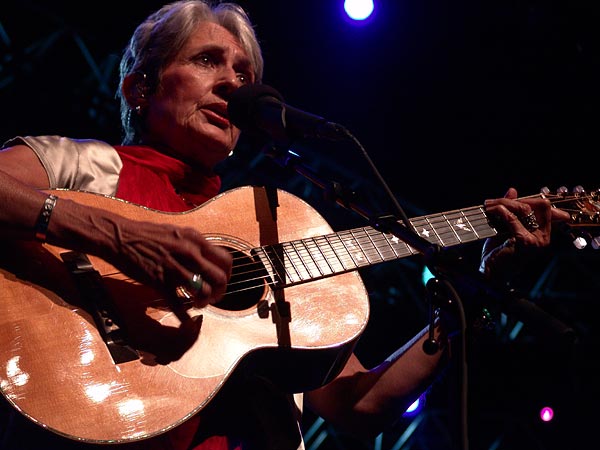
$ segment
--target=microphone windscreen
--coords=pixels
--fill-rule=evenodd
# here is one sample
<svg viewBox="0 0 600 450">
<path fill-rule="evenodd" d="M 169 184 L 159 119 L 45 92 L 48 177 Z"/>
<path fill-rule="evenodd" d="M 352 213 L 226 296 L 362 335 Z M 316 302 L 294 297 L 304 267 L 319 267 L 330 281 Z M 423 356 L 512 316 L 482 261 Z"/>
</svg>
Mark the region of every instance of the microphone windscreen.
<svg viewBox="0 0 600 450">
<path fill-rule="evenodd" d="M 228 101 L 228 112 L 229 120 L 237 127 L 242 130 L 257 129 L 257 113 L 256 109 L 259 99 L 270 97 L 282 102 L 284 101 L 280 93 L 272 87 L 264 84 L 250 84 L 242 86 L 234 91 Z"/>
</svg>

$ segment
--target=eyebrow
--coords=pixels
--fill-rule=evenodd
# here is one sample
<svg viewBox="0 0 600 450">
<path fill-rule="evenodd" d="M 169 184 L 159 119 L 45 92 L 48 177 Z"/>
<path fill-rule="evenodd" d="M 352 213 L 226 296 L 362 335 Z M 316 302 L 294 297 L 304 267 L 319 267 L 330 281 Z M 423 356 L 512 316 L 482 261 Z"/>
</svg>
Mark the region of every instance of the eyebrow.
<svg viewBox="0 0 600 450">
<path fill-rule="evenodd" d="M 193 52 L 193 55 L 196 56 L 206 52 L 216 54 L 218 54 L 222 57 L 226 52 L 226 47 L 216 44 L 206 44 L 198 48 Z M 237 52 L 236 61 L 235 59 L 234 64 L 244 66 L 252 66 L 250 58 Z"/>
</svg>

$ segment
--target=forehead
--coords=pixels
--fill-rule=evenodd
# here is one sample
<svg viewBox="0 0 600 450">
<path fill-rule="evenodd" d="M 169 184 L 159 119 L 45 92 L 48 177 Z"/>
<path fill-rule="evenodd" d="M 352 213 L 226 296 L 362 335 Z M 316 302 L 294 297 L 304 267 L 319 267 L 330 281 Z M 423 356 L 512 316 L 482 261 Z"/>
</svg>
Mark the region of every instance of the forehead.
<svg viewBox="0 0 600 450">
<path fill-rule="evenodd" d="M 239 40 L 225 28 L 218 24 L 211 22 L 202 22 L 196 26 L 195 30 L 190 36 L 182 50 L 184 52 L 192 52 L 198 49 L 209 46 L 214 47 L 219 47 L 237 57 L 248 60 L 248 56 Z"/>
</svg>

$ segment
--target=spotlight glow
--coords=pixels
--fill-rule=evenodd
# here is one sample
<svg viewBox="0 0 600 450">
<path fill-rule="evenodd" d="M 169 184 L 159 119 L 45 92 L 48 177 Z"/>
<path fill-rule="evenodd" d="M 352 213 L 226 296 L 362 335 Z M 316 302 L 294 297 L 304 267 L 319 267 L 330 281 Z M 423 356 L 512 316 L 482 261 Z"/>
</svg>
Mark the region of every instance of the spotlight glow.
<svg viewBox="0 0 600 450">
<path fill-rule="evenodd" d="M 540 411 L 540 419 L 545 422 L 549 422 L 553 419 L 554 415 L 554 412 L 552 408 L 547 406 L 548 407 L 543 407 Z"/>
<path fill-rule="evenodd" d="M 411 417 L 417 415 L 423 408 L 425 401 L 425 394 L 422 394 L 419 398 L 412 403 L 403 414 L 403 417 Z"/>
<path fill-rule="evenodd" d="M 420 403 L 420 399 L 418 399 L 410 405 L 408 409 L 407 407 L 406 413 L 410 413 L 415 411 L 419 406 Z"/>
<path fill-rule="evenodd" d="M 372 13 L 374 9 L 374 5 L 373 0 L 345 0 L 344 4 L 344 8 L 348 16 L 352 19 L 358 21 L 367 19 Z"/>
</svg>

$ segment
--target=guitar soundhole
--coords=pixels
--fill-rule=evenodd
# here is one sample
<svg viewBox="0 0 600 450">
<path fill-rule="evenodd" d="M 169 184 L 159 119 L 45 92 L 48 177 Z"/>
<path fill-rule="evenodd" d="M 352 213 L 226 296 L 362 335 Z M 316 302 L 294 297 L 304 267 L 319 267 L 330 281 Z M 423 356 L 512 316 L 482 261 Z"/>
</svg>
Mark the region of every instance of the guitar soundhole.
<svg viewBox="0 0 600 450">
<path fill-rule="evenodd" d="M 255 306 L 262 299 L 266 292 L 266 282 L 268 279 L 268 274 L 264 266 L 260 261 L 237 250 L 229 249 L 233 257 L 233 262 L 232 275 L 223 299 L 214 305 L 219 308 L 232 311 L 240 311 Z"/>
</svg>

